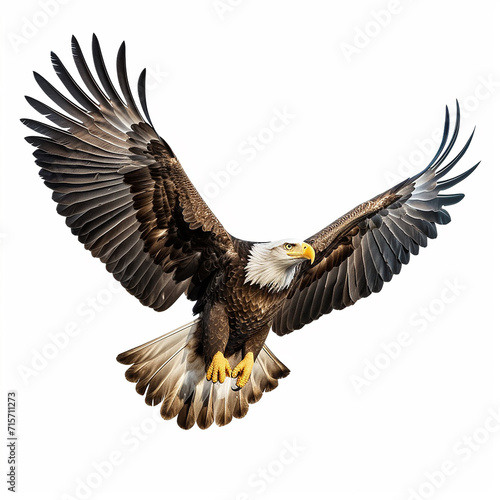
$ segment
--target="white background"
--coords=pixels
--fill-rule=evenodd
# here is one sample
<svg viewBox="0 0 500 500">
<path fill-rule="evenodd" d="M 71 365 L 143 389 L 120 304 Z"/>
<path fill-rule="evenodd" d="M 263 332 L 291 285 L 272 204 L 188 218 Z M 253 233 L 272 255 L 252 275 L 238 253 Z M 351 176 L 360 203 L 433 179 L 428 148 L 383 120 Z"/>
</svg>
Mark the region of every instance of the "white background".
<svg viewBox="0 0 500 500">
<path fill-rule="evenodd" d="M 497 186 L 499 163 L 495 154 L 500 87 L 499 44 L 494 39 L 499 13 L 491 1 L 282 1 L 265 2 L 228 0 L 111 2 L 66 0 L 60 3 L 27 0 L 4 4 L 3 22 L 1 223 L 3 356 L 2 426 L 7 390 L 18 391 L 18 495 L 20 499 L 119 498 L 296 499 L 311 495 L 321 498 L 400 500 L 411 498 L 499 499 L 500 426 L 491 415 L 500 413 L 499 333 L 497 323 Z M 462 103 L 463 119 L 457 152 L 476 125 L 476 136 L 457 173 L 483 160 L 476 173 L 451 191 L 467 193 L 463 202 L 450 208 L 453 221 L 379 294 L 281 339 L 271 333 L 268 343 L 292 374 L 251 409 L 246 417 L 223 428 L 180 430 L 174 421 L 160 421 L 157 408 L 149 408 L 123 376 L 125 369 L 114 356 L 189 321 L 191 305 L 184 298 L 162 315 L 145 308 L 132 296 L 118 289 L 102 264 L 86 252 L 64 224 L 38 174 L 20 117 L 39 118 L 24 100 L 24 93 L 44 100 L 30 73 L 34 69 L 56 83 L 48 55 L 52 49 L 72 68 L 70 38 L 74 33 L 89 56 L 92 32 L 99 36 L 110 72 L 114 75 L 114 57 L 121 41 L 127 40 L 129 76 L 134 82 L 145 65 L 153 72 L 148 81 L 150 111 L 157 130 L 171 145 L 187 171 L 227 229 L 238 237 L 260 241 L 286 237 L 305 238 L 359 203 L 424 167 L 437 146 L 433 133 L 442 126 L 446 104 L 455 118 L 455 97 Z M 271 138 L 266 130 L 277 110 L 294 116 Z M 389 359 L 382 349 L 405 333 L 410 342 Z M 267 142 L 254 154 L 249 152 L 248 136 L 260 136 Z M 7 470 L 6 446 L 2 445 L 2 472 Z M 354 382 L 368 376 L 363 386 L 357 391 Z M 235 162 L 231 175 L 219 173 Z M 385 368 L 368 370 L 369 362 Z"/>
</svg>

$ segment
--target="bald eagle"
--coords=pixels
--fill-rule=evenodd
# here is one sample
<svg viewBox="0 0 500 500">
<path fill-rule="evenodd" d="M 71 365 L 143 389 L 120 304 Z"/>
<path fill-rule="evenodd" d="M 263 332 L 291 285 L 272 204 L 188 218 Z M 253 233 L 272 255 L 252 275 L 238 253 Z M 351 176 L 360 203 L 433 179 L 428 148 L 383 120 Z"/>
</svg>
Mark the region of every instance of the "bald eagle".
<svg viewBox="0 0 500 500">
<path fill-rule="evenodd" d="M 361 204 L 306 240 L 287 239 L 269 242 L 252 242 L 238 239 L 227 232 L 190 181 L 170 146 L 157 134 L 149 115 L 145 93 L 145 69 L 138 79 L 138 94 L 142 111 L 138 107 L 128 84 L 124 43 L 116 55 L 119 92 L 108 75 L 98 40 L 93 36 L 92 49 L 96 77 L 89 68 L 77 40 L 72 37 L 72 52 L 84 89 L 76 82 L 56 54 L 51 54 L 54 70 L 71 97 L 67 97 L 36 72 L 36 82 L 59 110 L 27 96 L 28 103 L 56 126 L 29 119 L 21 121 L 40 135 L 25 138 L 35 148 L 34 155 L 42 177 L 68 226 L 94 257 L 99 258 L 118 281 L 143 304 L 158 311 L 166 310 L 184 293 L 194 304 L 194 321 L 118 356 L 117 361 L 130 366 L 125 374 L 150 406 L 161 403 L 161 414 L 166 420 L 177 416 L 179 427 L 223 425 L 246 415 L 250 404 L 259 400 L 264 392 L 273 390 L 290 370 L 264 345 L 270 329 L 280 336 L 298 329 L 335 309 L 340 310 L 381 289 L 428 241 L 437 236 L 436 225 L 451 222 L 445 207 L 461 201 L 463 194 L 440 194 L 469 176 L 478 164 L 453 178 L 445 177 L 465 154 L 473 134 L 453 159 L 448 158 L 458 136 L 461 115 L 457 102 L 455 127 L 449 138 L 450 118 L 446 107 L 443 139 L 433 159 L 421 172 Z"/>
</svg>

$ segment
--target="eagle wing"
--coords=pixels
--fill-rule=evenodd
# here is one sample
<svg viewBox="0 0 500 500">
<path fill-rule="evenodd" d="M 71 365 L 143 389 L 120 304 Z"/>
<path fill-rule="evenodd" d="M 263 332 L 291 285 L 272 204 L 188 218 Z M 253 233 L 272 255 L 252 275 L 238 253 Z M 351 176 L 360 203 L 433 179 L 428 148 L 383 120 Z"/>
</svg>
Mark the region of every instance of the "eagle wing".
<svg viewBox="0 0 500 500">
<path fill-rule="evenodd" d="M 77 40 L 72 38 L 73 57 L 86 91 L 78 85 L 56 55 L 51 53 L 54 69 L 73 100 L 67 98 L 41 76 L 35 73 L 35 79 L 46 94 L 62 111 L 58 111 L 35 99 L 26 97 L 32 107 L 53 122 L 56 127 L 29 119 L 22 119 L 23 123 L 43 136 L 27 136 L 27 141 L 37 148 L 34 155 L 46 185 L 52 189 L 58 212 L 66 218 L 66 223 L 94 257 L 98 257 L 119 282 L 144 304 L 159 311 L 167 309 L 184 291 L 194 301 L 213 271 L 223 266 L 224 259 L 233 252 L 232 239 L 195 189 L 168 144 L 156 133 L 149 116 L 145 95 L 145 69 L 140 75 L 137 91 L 146 120 L 136 105 L 128 83 L 125 58 L 125 43 L 120 47 L 117 58 L 118 81 L 123 97 L 119 95 L 107 72 L 98 41 L 94 34 L 92 46 L 94 64 L 100 86 L 87 65 Z"/>
<path fill-rule="evenodd" d="M 434 158 L 423 171 L 366 202 L 359 205 L 307 240 L 316 252 L 316 259 L 313 264 L 305 264 L 285 302 L 274 319 L 272 327 L 277 334 L 283 335 L 298 329 L 335 309 L 342 309 L 373 293 L 379 292 L 385 283 L 401 270 L 402 265 L 409 262 L 410 254 L 418 254 L 419 248 L 427 246 L 427 239 L 437 237 L 436 224 L 447 224 L 451 219 L 444 206 L 455 204 L 463 198 L 464 194 L 440 194 L 469 176 L 479 163 L 456 177 L 443 179 L 464 155 L 473 137 L 473 133 L 456 157 L 443 166 L 456 141 L 460 123 L 460 111 L 457 101 L 457 116 L 454 131 L 448 144 L 449 124 L 449 113 L 447 108 L 442 142 Z"/>
</svg>

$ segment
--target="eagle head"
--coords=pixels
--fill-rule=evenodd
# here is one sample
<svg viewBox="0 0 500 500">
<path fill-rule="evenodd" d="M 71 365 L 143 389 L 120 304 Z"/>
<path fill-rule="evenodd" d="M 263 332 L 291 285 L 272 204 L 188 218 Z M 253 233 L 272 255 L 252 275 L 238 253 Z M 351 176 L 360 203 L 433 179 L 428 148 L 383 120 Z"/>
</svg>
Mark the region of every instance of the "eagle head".
<svg viewBox="0 0 500 500">
<path fill-rule="evenodd" d="M 315 252 L 311 245 L 306 243 L 292 240 L 280 240 L 272 242 L 254 244 L 249 253 L 248 261 L 245 267 L 245 283 L 249 283 L 254 285 L 258 285 L 262 288 L 266 287 L 272 292 L 279 292 L 289 287 L 293 279 L 298 265 L 307 260 L 313 263 L 315 258 Z"/>
</svg>

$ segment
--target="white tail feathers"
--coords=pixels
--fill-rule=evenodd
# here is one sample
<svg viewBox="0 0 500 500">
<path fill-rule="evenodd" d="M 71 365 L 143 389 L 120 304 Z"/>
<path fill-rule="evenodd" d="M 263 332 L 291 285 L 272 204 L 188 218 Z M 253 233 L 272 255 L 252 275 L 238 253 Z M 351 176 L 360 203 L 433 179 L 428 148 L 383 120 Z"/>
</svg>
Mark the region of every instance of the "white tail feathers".
<svg viewBox="0 0 500 500">
<path fill-rule="evenodd" d="M 270 391 L 277 387 L 279 378 L 287 377 L 289 369 L 280 362 L 265 345 L 255 361 L 250 379 L 242 390 L 236 391 L 235 379 L 227 378 L 223 384 L 206 381 L 205 365 L 200 347 L 201 337 L 201 325 L 198 318 L 191 323 L 149 342 L 121 354 L 116 358 L 120 363 L 133 365 L 125 372 L 126 379 L 137 384 L 136 389 L 138 393 L 145 396 L 145 400 L 148 405 L 156 405 L 162 402 L 160 413 L 165 420 L 177 417 L 178 426 L 188 430 L 196 423 L 202 429 L 208 428 L 214 421 L 220 426 L 228 424 L 233 417 L 240 418 L 245 416 L 251 403 L 257 402 L 265 391 Z M 228 358 L 231 367 L 236 366 L 242 358 L 241 350 Z"/>
</svg>

